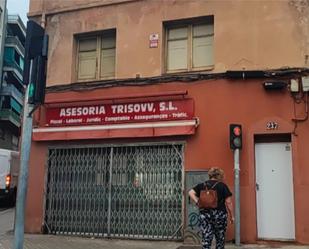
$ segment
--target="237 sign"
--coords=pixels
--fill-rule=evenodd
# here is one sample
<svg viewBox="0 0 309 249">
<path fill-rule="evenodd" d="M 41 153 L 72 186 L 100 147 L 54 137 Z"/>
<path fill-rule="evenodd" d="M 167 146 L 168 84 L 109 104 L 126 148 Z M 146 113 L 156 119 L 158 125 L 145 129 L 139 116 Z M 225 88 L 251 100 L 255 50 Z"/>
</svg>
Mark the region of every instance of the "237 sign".
<svg viewBox="0 0 309 249">
<path fill-rule="evenodd" d="M 271 121 L 266 124 L 266 129 L 269 130 L 277 130 L 279 126 L 277 122 L 275 122 Z"/>
</svg>

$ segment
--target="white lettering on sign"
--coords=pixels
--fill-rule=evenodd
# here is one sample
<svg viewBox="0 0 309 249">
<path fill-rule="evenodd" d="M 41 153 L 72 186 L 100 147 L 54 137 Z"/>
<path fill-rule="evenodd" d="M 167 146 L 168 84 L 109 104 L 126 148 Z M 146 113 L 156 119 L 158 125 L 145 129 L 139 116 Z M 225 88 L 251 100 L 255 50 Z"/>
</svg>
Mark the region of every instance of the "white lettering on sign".
<svg viewBox="0 0 309 249">
<path fill-rule="evenodd" d="M 161 102 L 159 103 L 160 109 L 160 111 L 176 111 L 177 109 L 178 108 L 172 105 L 174 104 L 170 101 L 168 102 Z"/>
<path fill-rule="evenodd" d="M 77 104 L 74 106 L 70 106 L 66 105 L 61 107 L 55 107 L 47 108 L 46 113 L 46 126 L 53 126 L 88 125 L 100 125 L 120 123 L 156 121 L 184 120 L 193 118 L 193 99 L 167 99 L 159 101 L 144 100 L 133 102 L 114 102 L 110 103 L 100 102 L 85 104 Z"/>
<path fill-rule="evenodd" d="M 89 123 L 94 123 L 101 122 L 101 118 L 95 117 L 97 118 L 87 118 L 86 122 Z"/>
<path fill-rule="evenodd" d="M 50 122 L 52 124 L 62 124 L 62 120 L 57 120 L 51 119 Z"/>
<path fill-rule="evenodd" d="M 110 121 L 108 122 L 113 121 L 113 122 L 120 121 L 126 121 L 130 120 L 130 117 L 128 116 L 121 116 L 117 117 L 105 117 L 105 121 Z"/>
<path fill-rule="evenodd" d="M 160 114 L 156 115 L 136 115 L 134 116 L 134 120 L 147 120 L 160 119 L 164 119 L 168 118 L 168 115 L 166 114 Z"/>
<path fill-rule="evenodd" d="M 68 119 L 67 118 L 66 123 L 70 124 L 73 123 L 81 123 L 84 121 L 82 119 L 78 119 L 70 118 L 72 119 Z"/>
<path fill-rule="evenodd" d="M 172 117 L 175 118 L 186 118 L 187 117 L 187 113 L 182 112 L 180 113 L 172 113 Z"/>
<path fill-rule="evenodd" d="M 113 115 L 114 114 L 132 113 L 149 112 L 155 112 L 154 103 L 137 103 L 135 104 L 121 104 L 113 105 L 111 106 Z"/>
<path fill-rule="evenodd" d="M 60 113 L 60 117 L 64 117 L 79 116 L 97 115 L 101 114 L 105 114 L 105 107 L 103 106 L 89 106 L 85 107 L 77 107 L 61 108 Z"/>
</svg>

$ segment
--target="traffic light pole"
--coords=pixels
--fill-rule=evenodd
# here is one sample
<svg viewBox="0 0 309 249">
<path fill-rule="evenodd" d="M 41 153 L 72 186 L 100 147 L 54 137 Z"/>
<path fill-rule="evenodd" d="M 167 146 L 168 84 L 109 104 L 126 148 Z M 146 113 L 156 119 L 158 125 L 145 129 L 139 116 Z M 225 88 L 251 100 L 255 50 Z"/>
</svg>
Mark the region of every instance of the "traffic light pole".
<svg viewBox="0 0 309 249">
<path fill-rule="evenodd" d="M 239 175 L 240 169 L 239 158 L 239 154 L 240 150 L 239 149 L 235 149 L 234 152 L 234 174 L 235 180 L 234 178 L 235 196 L 235 240 L 235 244 L 236 246 L 240 246 L 240 184 Z"/>
<path fill-rule="evenodd" d="M 23 80 L 23 84 L 27 86 L 25 94 L 23 114 L 23 121 L 21 139 L 21 143 L 20 168 L 17 193 L 15 217 L 14 237 L 13 248 L 16 249 L 23 249 L 24 237 L 24 229 L 25 211 L 27 190 L 28 178 L 28 173 L 31 144 L 32 130 L 32 126 L 33 122 L 32 115 L 35 109 L 34 107 L 44 103 L 46 79 L 46 64 L 48 52 L 48 35 L 45 34 L 45 29 L 31 19 L 27 23 L 25 46 L 25 58 Z"/>
<path fill-rule="evenodd" d="M 30 153 L 31 142 L 32 130 L 32 115 L 28 113 L 32 110 L 32 105 L 28 104 L 28 99 L 29 91 L 30 83 L 27 87 L 25 95 L 23 115 L 23 119 L 21 147 L 20 165 L 20 169 L 18 183 L 17 195 L 16 204 L 15 219 L 14 242 L 13 249 L 23 249 L 24 237 L 24 225 L 25 209 L 27 189 L 28 175 L 28 169 Z"/>
</svg>

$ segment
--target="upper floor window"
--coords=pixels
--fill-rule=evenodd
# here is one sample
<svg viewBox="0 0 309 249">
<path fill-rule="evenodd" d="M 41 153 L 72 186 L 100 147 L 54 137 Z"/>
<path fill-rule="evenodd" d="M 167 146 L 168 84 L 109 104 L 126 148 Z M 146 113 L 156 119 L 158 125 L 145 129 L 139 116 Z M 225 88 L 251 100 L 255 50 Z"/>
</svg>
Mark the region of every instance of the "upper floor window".
<svg viewBox="0 0 309 249">
<path fill-rule="evenodd" d="M 113 78 L 115 75 L 115 63 L 116 41 L 116 31 L 111 31 L 103 34 L 94 36 L 90 36 L 78 38 L 77 69 L 77 76 L 78 80 L 97 80 L 107 78 Z"/>
<path fill-rule="evenodd" d="M 166 23 L 166 46 L 165 50 L 166 56 L 166 72 L 177 72 L 198 70 L 202 70 L 212 68 L 214 64 L 213 57 L 213 47 L 214 33 L 213 16 L 201 18 L 186 20 L 182 20 Z"/>
<path fill-rule="evenodd" d="M 20 64 L 21 58 L 21 57 L 17 51 L 15 51 L 14 55 L 14 59 L 16 63 L 20 66 L 21 62 Z"/>
</svg>

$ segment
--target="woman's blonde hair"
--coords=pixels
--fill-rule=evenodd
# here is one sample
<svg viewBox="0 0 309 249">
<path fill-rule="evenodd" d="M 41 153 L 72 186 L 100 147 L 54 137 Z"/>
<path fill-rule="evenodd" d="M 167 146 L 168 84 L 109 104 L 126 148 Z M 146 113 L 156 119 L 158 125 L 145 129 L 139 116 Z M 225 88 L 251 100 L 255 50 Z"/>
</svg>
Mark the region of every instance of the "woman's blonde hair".
<svg viewBox="0 0 309 249">
<path fill-rule="evenodd" d="M 215 179 L 220 181 L 224 179 L 224 171 L 221 169 L 217 167 L 213 167 L 209 169 L 208 174 L 210 179 Z"/>
</svg>

